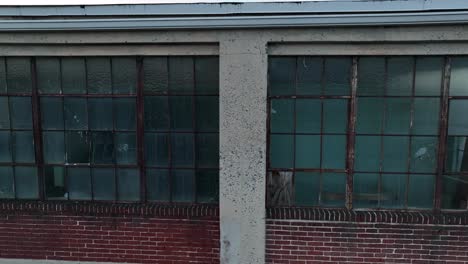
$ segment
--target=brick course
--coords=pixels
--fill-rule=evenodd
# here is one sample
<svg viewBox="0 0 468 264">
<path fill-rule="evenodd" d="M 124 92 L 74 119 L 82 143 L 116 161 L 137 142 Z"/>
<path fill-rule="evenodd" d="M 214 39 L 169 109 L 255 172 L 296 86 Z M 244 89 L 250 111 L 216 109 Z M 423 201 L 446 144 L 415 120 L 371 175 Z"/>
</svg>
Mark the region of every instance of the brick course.
<svg viewBox="0 0 468 264">
<path fill-rule="evenodd" d="M 172 264 L 179 263 L 219 263 L 219 225 L 217 208 L 203 207 L 182 207 L 134 206 L 130 205 L 109 207 L 103 205 L 37 204 L 3 203 L 0 207 L 4 206 L 0 214 L 0 258 L 45 259 L 83 261 L 150 263 Z M 5 206 L 12 207 L 10 211 Z M 24 210 L 18 210 L 19 205 Z"/>
</svg>

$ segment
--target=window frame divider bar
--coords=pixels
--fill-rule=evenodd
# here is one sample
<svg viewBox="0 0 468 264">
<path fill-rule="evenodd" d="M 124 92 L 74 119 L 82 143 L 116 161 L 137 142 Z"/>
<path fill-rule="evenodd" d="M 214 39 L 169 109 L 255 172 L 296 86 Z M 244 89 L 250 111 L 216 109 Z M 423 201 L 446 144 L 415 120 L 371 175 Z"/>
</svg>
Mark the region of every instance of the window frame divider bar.
<svg viewBox="0 0 468 264">
<path fill-rule="evenodd" d="M 351 97 L 349 102 L 348 121 L 347 144 L 347 154 L 346 165 L 347 169 L 346 194 L 346 199 L 345 204 L 347 209 L 351 210 L 353 207 L 353 184 L 354 172 L 355 140 L 356 116 L 356 98 L 358 78 L 358 57 L 353 55 L 352 59 L 351 74 Z"/>
</svg>

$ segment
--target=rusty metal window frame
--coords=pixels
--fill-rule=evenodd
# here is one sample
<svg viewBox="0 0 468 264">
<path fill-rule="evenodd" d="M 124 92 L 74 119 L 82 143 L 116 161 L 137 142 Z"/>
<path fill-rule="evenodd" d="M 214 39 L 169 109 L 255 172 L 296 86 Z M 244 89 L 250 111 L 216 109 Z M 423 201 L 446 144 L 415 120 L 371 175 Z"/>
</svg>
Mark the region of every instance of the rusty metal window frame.
<svg viewBox="0 0 468 264">
<path fill-rule="evenodd" d="M 383 97 L 404 97 L 411 99 L 411 121 L 414 117 L 414 98 L 421 98 L 428 97 L 440 99 L 439 121 L 438 134 L 433 136 L 437 138 L 436 165 L 435 173 L 410 173 L 413 174 L 430 174 L 435 176 L 434 185 L 433 207 L 429 209 L 407 207 L 408 199 L 408 189 L 406 189 L 405 200 L 405 208 L 372 208 L 379 210 L 431 210 L 435 212 L 441 211 L 442 177 L 445 172 L 445 159 L 447 144 L 448 116 L 448 106 L 451 99 L 468 99 L 468 96 L 449 96 L 449 91 L 451 67 L 451 59 L 453 55 L 437 55 L 443 58 L 442 81 L 440 88 L 440 96 L 415 96 L 415 76 L 416 59 L 413 64 L 412 91 L 410 96 L 388 96 L 384 95 Z M 353 208 L 353 177 L 356 172 L 354 168 L 355 156 L 356 124 L 357 113 L 356 110 L 356 101 L 359 96 L 357 95 L 359 58 L 373 56 L 371 55 L 322 55 L 318 55 L 282 54 L 280 49 L 280 52 L 273 52 L 268 59 L 282 57 L 301 57 L 352 57 L 351 74 L 350 84 L 351 88 L 351 94 L 349 98 L 348 125 L 346 153 L 346 169 L 347 177 L 345 194 L 346 200 L 343 207 L 356 210 L 367 210 L 364 208 L 357 209 Z M 271 128 L 270 124 L 271 116 L 271 100 L 279 97 L 270 95 L 270 79 L 268 76 L 267 117 L 267 156 L 266 171 L 267 175 L 273 171 L 283 171 L 279 168 L 272 168 L 270 165 L 270 152 Z M 425 57 L 425 55 L 401 55 L 393 54 L 391 55 L 379 55 L 379 57 L 385 57 L 385 66 L 387 63 L 387 58 L 396 57 Z M 280 98 L 301 98 L 301 96 L 295 95 L 289 96 L 280 96 Z M 296 207 L 293 196 L 291 205 L 276 205 L 281 207 L 287 206 Z M 287 168 L 286 171 L 293 171 L 292 183 L 294 186 L 294 173 L 296 169 Z M 404 135 L 411 139 L 414 135 L 410 133 Z M 399 173 L 409 175 L 409 163 L 408 166 L 408 171 Z M 277 207 L 272 205 L 267 201 L 268 207 Z M 317 169 L 311 169 L 310 171 L 323 170 Z M 380 168 L 379 176 L 381 177 L 382 172 Z M 387 65 L 384 74 L 387 75 Z M 383 96 L 368 96 L 371 97 L 381 97 Z M 269 183 L 267 178 L 267 190 Z M 410 125 L 410 132 L 413 126 Z M 379 141 L 384 141 L 382 137 Z M 408 182 L 409 176 L 406 177 Z M 298 206 L 301 207 L 309 207 L 307 206 Z M 323 207 L 321 206 L 312 206 L 315 207 Z M 270 76 L 270 68 L 268 72 Z"/>
<path fill-rule="evenodd" d="M 181 94 L 168 92 L 162 93 L 149 93 L 144 91 L 144 69 L 143 58 L 162 57 L 166 58 L 180 56 L 192 58 L 193 62 L 199 57 L 219 58 L 217 54 L 212 54 L 211 47 L 208 47 L 209 52 L 203 51 L 199 54 L 178 55 L 171 52 L 167 55 L 135 55 L 131 54 L 117 55 L 110 54 L 104 56 L 109 59 L 130 57 L 136 59 L 136 78 L 135 93 L 111 94 L 95 93 L 89 94 L 88 90 L 87 75 L 86 79 L 86 94 L 39 93 L 37 75 L 37 58 L 44 57 L 58 58 L 60 62 L 60 73 L 62 58 L 85 58 L 103 57 L 96 55 L 58 55 L 54 54 L 34 56 L 19 56 L 28 59 L 30 63 L 32 87 L 30 93 L 20 93 L 0 92 L 0 97 L 30 97 L 32 102 L 32 128 L 34 144 L 35 163 L 0 162 L 0 166 L 34 166 L 37 170 L 39 199 L 20 199 L 35 201 L 57 201 L 53 199 L 47 199 L 45 191 L 45 181 L 44 170 L 45 166 L 57 166 L 67 168 L 90 168 L 91 199 L 87 200 L 65 199 L 74 202 L 80 201 L 106 203 L 158 203 L 165 204 L 169 203 L 180 204 L 199 204 L 197 197 L 196 153 L 196 139 L 194 139 L 194 167 L 185 169 L 194 169 L 193 182 L 193 200 L 189 202 L 172 201 L 172 191 L 170 184 L 168 191 L 171 197 L 169 201 L 148 201 L 146 170 L 152 168 L 174 170 L 172 163 L 167 167 L 153 167 L 145 164 L 144 121 L 144 96 L 166 96 L 167 98 L 181 96 L 188 96 L 192 98 L 193 106 L 193 112 L 191 118 L 194 125 L 193 132 L 183 132 L 167 131 L 167 133 L 193 133 L 194 137 L 200 133 L 207 133 L 219 135 L 219 131 L 215 132 L 204 132 L 198 131 L 195 125 L 196 112 L 195 103 L 196 96 L 210 96 L 219 97 L 219 91 L 215 94 L 198 94 L 194 92 Z M 41 126 L 41 97 L 51 97 L 62 98 L 62 108 L 64 98 L 85 98 L 88 106 L 88 98 L 134 98 L 136 111 L 136 130 L 123 130 L 121 131 L 136 133 L 136 163 L 130 165 L 113 163 L 108 165 L 87 163 L 79 164 L 45 164 L 44 159 L 43 134 L 44 131 Z M 139 189 L 139 200 L 133 201 L 118 200 L 117 168 L 132 168 L 138 170 L 140 184 Z M 93 173 L 92 168 L 112 168 L 114 172 L 115 191 L 114 200 L 94 200 Z M 52 131 L 62 132 L 82 130 L 68 130 L 64 128 Z M 195 90 L 195 62 L 192 82 Z M 201 168 L 219 171 L 219 162 L 217 167 Z M 17 200 L 15 191 L 15 198 L 0 198 L 0 200 Z M 116 130 L 114 125 L 111 131 L 114 139 Z M 217 204 L 217 202 L 204 202 L 201 204 Z M 11 125 L 9 129 L 1 129 L 1 131 L 12 131 Z M 6 65 L 6 58 L 13 57 L 8 55 L 3 57 Z M 115 123 L 115 113 L 111 122 Z M 82 131 L 91 131 L 88 124 L 88 128 Z M 89 113 L 87 109 L 87 115 L 89 123 Z M 67 173 L 64 174 L 66 184 Z M 169 182 L 173 181 L 172 177 L 169 177 Z M 115 107 L 113 107 L 113 114 L 115 111 Z"/>
</svg>

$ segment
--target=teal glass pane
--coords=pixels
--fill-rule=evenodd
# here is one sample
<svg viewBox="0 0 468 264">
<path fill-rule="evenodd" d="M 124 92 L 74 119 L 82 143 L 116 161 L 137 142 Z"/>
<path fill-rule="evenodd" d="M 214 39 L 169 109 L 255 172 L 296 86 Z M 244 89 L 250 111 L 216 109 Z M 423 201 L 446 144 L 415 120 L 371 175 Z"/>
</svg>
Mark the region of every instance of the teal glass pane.
<svg viewBox="0 0 468 264">
<path fill-rule="evenodd" d="M 345 167 L 347 140 L 345 135 L 322 135 L 322 168 L 327 169 L 336 169 L 345 168 Z"/>
<path fill-rule="evenodd" d="M 137 144 L 136 139 L 136 133 L 115 133 L 115 156 L 117 164 L 136 164 L 137 155 L 136 144 Z"/>
<path fill-rule="evenodd" d="M 430 173 L 435 172 L 437 163 L 437 159 L 438 137 L 412 137 L 411 142 L 411 159 L 410 170 L 411 172 L 426 173 Z"/>
<path fill-rule="evenodd" d="M 448 135 L 468 135 L 468 118 L 465 117 L 465 114 L 468 113 L 468 100 L 450 100 L 449 106 Z"/>
<path fill-rule="evenodd" d="M 153 201 L 164 201 L 166 202 L 170 200 L 170 183 L 169 170 L 146 169 L 146 174 L 147 182 L 146 186 L 147 190 L 147 196 L 148 200 Z"/>
<path fill-rule="evenodd" d="M 112 90 L 111 73 L 111 67 L 110 58 L 106 57 L 90 57 L 86 59 L 87 80 L 88 94 L 111 94 Z"/>
<path fill-rule="evenodd" d="M 197 202 L 202 203 L 217 203 L 219 199 L 219 170 L 197 170 L 196 175 L 196 186 L 197 190 L 196 193 L 197 198 Z"/>
<path fill-rule="evenodd" d="M 294 176 L 295 205 L 300 206 L 317 206 L 319 202 L 320 186 L 320 173 L 300 172 L 296 172 Z"/>
<path fill-rule="evenodd" d="M 291 95 L 295 94 L 296 82 L 296 58 L 292 57 L 269 57 L 269 73 L 268 75 L 269 79 L 268 83 L 269 87 L 269 92 L 271 96 L 278 95 Z"/>
<path fill-rule="evenodd" d="M 140 201 L 140 179 L 139 174 L 137 169 L 117 169 L 117 177 L 118 201 Z"/>
<path fill-rule="evenodd" d="M 322 173 L 322 192 L 320 196 L 321 205 L 329 207 L 345 207 L 346 178 L 346 174 L 338 173 Z"/>
<path fill-rule="evenodd" d="M 18 163 L 34 163 L 35 161 L 34 145 L 33 132 L 31 131 L 12 131 L 12 144 L 13 160 Z"/>
<path fill-rule="evenodd" d="M 37 199 L 39 195 L 38 191 L 38 187 L 37 168 L 35 167 L 18 167 L 20 166 L 14 168 L 15 176 L 15 181 L 16 197 L 20 199 Z"/>
<path fill-rule="evenodd" d="M 321 99 L 296 99 L 296 133 L 320 133 L 321 129 Z M 290 122 L 294 122 L 293 118 L 290 118 Z"/>
<path fill-rule="evenodd" d="M 32 87 L 31 69 L 30 58 L 24 57 L 7 57 L 7 84 L 9 93 L 31 93 Z"/>
<path fill-rule="evenodd" d="M 334 99 L 323 100 L 323 133 L 347 133 L 348 107 L 348 100 Z"/>
<path fill-rule="evenodd" d="M 169 117 L 168 96 L 146 96 L 144 99 L 144 125 L 145 131 L 169 130 Z"/>
<path fill-rule="evenodd" d="M 440 98 L 414 98 L 414 117 L 413 123 L 412 134 L 419 135 L 438 135 L 439 125 L 439 118 Z"/>
<path fill-rule="evenodd" d="M 464 176 L 454 175 L 444 175 L 442 179 L 442 197 L 441 207 L 444 209 L 461 209 L 466 210 L 468 205 L 468 177 Z"/>
<path fill-rule="evenodd" d="M 320 136 L 316 135 L 296 135 L 295 158 L 295 168 L 320 168 Z M 282 150 L 284 151 L 283 155 L 287 155 L 287 151 Z M 293 157 L 291 154 L 291 160 Z M 282 168 L 288 168 L 287 166 Z"/>
<path fill-rule="evenodd" d="M 408 207 L 413 208 L 426 208 L 428 209 L 433 208 L 434 197 L 435 177 L 434 175 L 427 175 L 413 174 L 409 176 L 408 197 Z"/>
<path fill-rule="evenodd" d="M 219 59 L 216 57 L 195 57 L 195 92 L 198 94 L 219 94 Z"/>
<path fill-rule="evenodd" d="M 66 152 L 67 162 L 72 164 L 79 163 L 90 163 L 90 144 L 88 135 L 88 131 L 77 131 L 75 132 L 66 132 Z"/>
<path fill-rule="evenodd" d="M 69 195 L 67 189 L 65 185 L 65 167 L 53 166 L 47 166 L 44 168 L 45 188 L 45 194 L 47 199 L 60 200 L 67 200 Z"/>
<path fill-rule="evenodd" d="M 87 130 L 88 128 L 87 98 L 64 98 L 64 103 L 65 125 L 66 130 Z"/>
<path fill-rule="evenodd" d="M 411 117 L 411 98 L 386 98 L 386 105 L 385 124 L 384 133 L 387 134 L 409 134 L 410 129 Z M 439 117 L 435 116 L 434 119 L 436 119 Z"/>
<path fill-rule="evenodd" d="M 9 167 L 1 166 L 0 169 L 0 198 L 3 199 L 13 198 L 15 197 L 14 188 L 13 168 Z"/>
<path fill-rule="evenodd" d="M 116 199 L 115 190 L 116 185 L 115 180 L 114 169 L 110 168 L 92 168 L 93 194 L 93 200 L 105 200 L 107 201 Z"/>
<path fill-rule="evenodd" d="M 10 128 L 10 117 L 9 110 L 8 97 L 0 97 L 0 129 L 6 129 Z"/>
<path fill-rule="evenodd" d="M 67 185 L 69 193 L 69 199 L 74 200 L 91 200 L 91 176 L 89 168 L 67 168 Z"/>
<path fill-rule="evenodd" d="M 113 124 L 113 103 L 111 98 L 89 98 L 88 101 L 89 122 L 89 126 L 90 130 L 113 130 L 114 125 Z"/>
<path fill-rule="evenodd" d="M 136 100 L 133 98 L 114 98 L 114 111 L 115 117 L 114 124 L 116 130 L 136 130 Z"/>
<path fill-rule="evenodd" d="M 193 129 L 193 99 L 191 96 L 175 96 L 169 98 L 170 102 L 170 113 L 171 129 L 178 131 L 189 131 Z"/>
<path fill-rule="evenodd" d="M 36 60 L 37 84 L 39 92 L 42 93 L 54 93 L 56 94 L 61 93 L 60 67 L 60 59 L 52 57 L 38 57 Z"/>
<path fill-rule="evenodd" d="M 351 59 L 346 57 L 329 57 L 325 59 L 325 74 L 324 76 L 325 80 L 324 95 L 350 95 L 350 83 L 351 63 Z"/>
<path fill-rule="evenodd" d="M 206 167 L 219 167 L 219 134 L 197 134 L 196 155 L 197 167 L 201 168 Z"/>
<path fill-rule="evenodd" d="M 355 141 L 355 158 L 354 165 L 356 171 L 366 171 L 370 172 L 375 171 L 379 171 L 380 167 L 381 147 L 381 136 L 356 136 Z"/>
<path fill-rule="evenodd" d="M 145 93 L 167 93 L 168 87 L 168 72 L 167 57 L 144 57 L 143 62 L 143 85 Z"/>
<path fill-rule="evenodd" d="M 198 96 L 195 98 L 196 102 L 196 125 L 197 131 L 204 132 L 219 132 L 219 98 L 216 96 Z"/>
<path fill-rule="evenodd" d="M 64 94 L 86 94 L 86 66 L 84 58 L 70 57 L 65 57 L 61 59 L 61 72 L 62 90 Z"/>
<path fill-rule="evenodd" d="M 382 174 L 381 187 L 381 208 L 404 208 L 406 199 L 407 178 L 407 174 Z"/>
<path fill-rule="evenodd" d="M 468 144 L 467 137 L 460 136 L 458 137 L 453 136 L 449 136 L 447 139 L 446 160 L 445 169 L 448 172 L 455 172 L 468 171 L 468 154 L 466 155 L 464 154 L 468 152 L 467 142 Z"/>
<path fill-rule="evenodd" d="M 169 167 L 169 135 L 167 134 L 145 133 L 145 163 L 151 166 L 165 167 Z"/>
<path fill-rule="evenodd" d="M 172 173 L 172 198 L 173 202 L 194 202 L 194 186 L 195 182 L 194 175 L 194 170 L 174 170 Z"/>
<path fill-rule="evenodd" d="M 269 148 L 270 153 L 269 158 L 270 156 L 270 168 L 292 168 L 294 165 L 294 136 L 290 135 L 270 135 L 270 150 Z"/>
<path fill-rule="evenodd" d="M 46 164 L 61 164 L 65 162 L 65 145 L 64 132 L 47 132 L 43 131 L 43 146 L 44 160 Z"/>
<path fill-rule="evenodd" d="M 379 206 L 379 175 L 371 173 L 359 173 L 353 175 L 353 208 L 375 208 Z"/>
<path fill-rule="evenodd" d="M 272 133 L 292 133 L 294 130 L 294 99 L 281 99 L 277 100 L 273 99 L 271 100 L 270 119 L 270 128 Z"/>
<path fill-rule="evenodd" d="M 356 131 L 357 133 L 376 134 L 380 134 L 382 131 L 383 120 L 384 108 L 384 98 L 357 98 L 357 108 Z"/>
<path fill-rule="evenodd" d="M 358 64 L 358 82 L 357 95 L 365 95 L 380 96 L 384 95 L 385 85 L 385 57 L 360 57 Z"/>
<path fill-rule="evenodd" d="M 56 97 L 43 97 L 40 99 L 41 105 L 41 113 L 42 129 L 47 130 L 62 130 L 64 127 L 63 104 L 62 98 Z"/>
<path fill-rule="evenodd" d="M 11 140 L 10 131 L 0 131 L 0 162 L 12 162 L 12 157 Z"/>
<path fill-rule="evenodd" d="M 171 143 L 170 147 L 171 155 L 171 163 L 173 167 L 190 167 L 190 168 L 194 166 L 194 134 L 185 134 L 179 133 L 181 134 L 171 134 Z"/>
<path fill-rule="evenodd" d="M 422 57 L 417 57 L 416 62 L 415 90 L 415 95 L 420 96 L 440 96 L 441 94 L 443 67 L 444 62 L 443 57 L 431 57 L 426 56 Z"/>
<path fill-rule="evenodd" d="M 449 94 L 452 96 L 468 96 L 468 57 L 461 56 L 459 57 L 453 57 L 451 63 L 451 68 L 450 83 Z"/>
<path fill-rule="evenodd" d="M 115 159 L 114 158 L 114 136 L 112 132 L 91 132 L 91 162 L 94 164 L 113 164 Z"/>
<path fill-rule="evenodd" d="M 414 61 L 413 57 L 388 57 L 387 84 L 387 95 L 400 96 L 408 96 L 412 94 L 413 74 Z"/>
<path fill-rule="evenodd" d="M 11 128 L 14 129 L 32 129 L 32 120 L 31 97 L 9 97 L 10 108 Z"/>
<path fill-rule="evenodd" d="M 169 57 L 168 61 L 169 65 L 169 89 L 171 94 L 194 94 L 194 62 L 192 57 Z"/>
<path fill-rule="evenodd" d="M 136 90 L 137 80 L 137 70 L 136 59 L 133 57 L 115 57 L 111 59 L 112 67 L 112 88 L 114 94 L 135 94 Z"/>
<path fill-rule="evenodd" d="M 320 95 L 322 92 L 322 82 L 321 82 L 323 74 L 323 59 L 318 57 L 297 57 L 297 95 Z"/>
<path fill-rule="evenodd" d="M 406 172 L 408 169 L 409 141 L 409 137 L 401 136 L 383 136 L 383 172 Z"/>
<path fill-rule="evenodd" d="M 7 84 L 6 71 L 6 67 L 5 58 L 4 57 L 0 57 L 0 93 L 6 93 L 7 91 Z"/>
</svg>

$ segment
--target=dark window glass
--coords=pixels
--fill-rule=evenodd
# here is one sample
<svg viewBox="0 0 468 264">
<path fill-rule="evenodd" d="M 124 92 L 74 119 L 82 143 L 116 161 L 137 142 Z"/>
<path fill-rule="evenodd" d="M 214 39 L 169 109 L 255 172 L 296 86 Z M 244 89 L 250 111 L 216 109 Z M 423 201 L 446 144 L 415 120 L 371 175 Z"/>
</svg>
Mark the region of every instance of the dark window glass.
<svg viewBox="0 0 468 264">
<path fill-rule="evenodd" d="M 357 94 L 360 95 L 376 96 L 380 96 L 384 95 L 385 83 L 385 76 L 386 72 L 385 59 L 384 57 L 363 57 L 359 59 L 358 76 L 358 83 Z"/>
<path fill-rule="evenodd" d="M 433 207 L 434 195 L 435 179 L 435 175 L 429 175 L 411 174 L 409 175 L 408 194 L 408 207 L 419 208 L 425 208 L 429 209 Z"/>
<path fill-rule="evenodd" d="M 270 131 L 273 133 L 292 133 L 294 130 L 294 100 L 288 99 L 284 99 L 286 100 L 280 99 L 282 100 L 271 100 L 271 104 L 270 115 L 271 116 L 270 123 Z M 302 126 L 305 122 L 301 122 Z"/>
<path fill-rule="evenodd" d="M 195 185 L 194 176 L 194 170 L 174 170 L 172 173 L 172 194 L 173 192 L 172 198 L 174 202 L 193 202 L 194 198 L 194 183 Z"/>
<path fill-rule="evenodd" d="M 143 59 L 144 79 L 143 78 L 144 85 L 144 89 L 145 93 L 167 93 L 168 87 L 168 74 L 167 57 L 146 57 Z"/>
<path fill-rule="evenodd" d="M 171 134 L 171 160 L 172 166 L 177 167 L 194 167 L 194 134 Z"/>
<path fill-rule="evenodd" d="M 388 63 L 387 76 L 387 95 L 398 96 L 410 96 L 412 92 L 412 85 L 413 81 L 412 79 L 413 73 L 414 61 L 412 57 L 390 57 L 387 62 Z"/>
<path fill-rule="evenodd" d="M 346 174 L 330 173 L 322 173 L 321 178 L 322 176 L 322 189 L 320 197 L 321 197 L 321 205 L 325 206 L 334 207 L 343 207 L 345 202 L 346 180 Z"/>
<path fill-rule="evenodd" d="M 198 170 L 196 173 L 197 198 L 197 202 L 204 203 L 217 203 L 219 199 L 219 195 L 218 191 L 219 187 L 219 174 L 218 170 Z"/>
<path fill-rule="evenodd" d="M 106 57 L 92 57 L 86 59 L 86 65 L 87 81 L 88 93 L 93 94 L 110 94 L 112 91 L 111 70 L 111 66 L 110 59 Z"/>
<path fill-rule="evenodd" d="M 6 129 L 10 128 L 10 115 L 9 110 L 8 97 L 0 97 L 0 129 Z"/>
<path fill-rule="evenodd" d="M 137 78 L 137 70 L 136 59 L 133 57 L 116 57 L 112 59 L 112 86 L 114 94 L 135 94 L 136 90 Z"/>
<path fill-rule="evenodd" d="M 115 146 L 116 160 L 117 164 L 136 164 L 136 137 L 135 133 L 116 133 L 115 136 Z"/>
<path fill-rule="evenodd" d="M 379 206 L 379 196 L 380 198 L 379 189 L 379 175 L 371 173 L 355 173 L 353 177 L 353 206 L 357 208 L 375 208 Z"/>
<path fill-rule="evenodd" d="M 62 89 L 64 94 L 82 94 L 86 93 L 86 73 L 85 58 L 68 57 L 70 58 L 61 58 L 61 71 Z"/>
<path fill-rule="evenodd" d="M 42 129 L 47 130 L 62 130 L 64 127 L 63 104 L 62 98 L 56 97 L 41 97 L 41 113 Z"/>
<path fill-rule="evenodd" d="M 13 160 L 18 163 L 34 163 L 35 161 L 34 146 L 34 142 L 33 135 L 32 131 L 13 131 L 11 135 L 11 143 L 13 156 Z"/>
<path fill-rule="evenodd" d="M 406 190 L 407 174 L 382 174 L 381 178 L 381 206 L 385 208 L 400 208 L 405 206 L 406 194 Z"/>
<path fill-rule="evenodd" d="M 168 64 L 169 62 L 169 87 L 170 93 L 174 94 L 178 93 L 189 94 L 194 94 L 194 63 L 193 58 L 189 57 L 169 57 Z"/>
<path fill-rule="evenodd" d="M 219 100 L 217 96 L 197 96 L 195 100 L 196 100 L 196 127 L 198 131 L 205 132 L 218 132 L 219 128 L 218 124 L 219 116 Z"/>
<path fill-rule="evenodd" d="M 270 168 L 292 168 L 294 165 L 294 136 L 288 135 L 273 135 L 273 133 L 270 137 Z"/>
<path fill-rule="evenodd" d="M 10 131 L 0 131 L 0 149 L 2 150 L 0 153 L 0 162 L 11 162 L 12 160 L 12 151 L 11 146 Z"/>
<path fill-rule="evenodd" d="M 297 94 L 300 95 L 320 95 L 322 92 L 322 87 L 323 65 L 323 59 L 319 58 L 309 57 L 298 57 L 297 60 Z"/>
<path fill-rule="evenodd" d="M 409 134 L 410 125 L 411 117 L 411 99 L 407 98 L 386 98 L 386 105 L 385 122 L 384 133 L 389 134 Z"/>
<path fill-rule="evenodd" d="M 347 141 L 345 135 L 324 135 L 322 138 L 322 162 L 321 167 L 327 169 L 336 169 L 345 168 L 346 152 L 346 147 Z"/>
<path fill-rule="evenodd" d="M 137 169 L 117 169 L 118 196 L 118 200 L 123 201 L 138 201 L 140 198 L 140 181 L 139 174 Z"/>
<path fill-rule="evenodd" d="M 443 57 L 418 57 L 416 61 L 415 91 L 415 95 L 434 96 L 440 96 L 441 94 L 442 81 L 443 69 Z"/>
<path fill-rule="evenodd" d="M 219 62 L 217 58 L 213 57 L 196 57 L 195 60 L 195 90 L 197 94 L 218 94 L 219 88 Z"/>
<path fill-rule="evenodd" d="M 296 59 L 291 57 L 277 57 L 269 59 L 269 75 L 268 73 L 269 81 L 269 91 L 271 96 L 280 95 L 291 95 L 295 94 L 296 76 Z"/>
<path fill-rule="evenodd" d="M 381 136 L 356 136 L 355 141 L 355 170 L 360 171 L 379 171 L 381 158 Z"/>
<path fill-rule="evenodd" d="M 452 59 L 451 65 L 450 88 L 450 96 L 468 96 L 468 57 L 456 57 Z"/>
<path fill-rule="evenodd" d="M 114 122 L 116 130 L 135 130 L 136 126 L 136 104 L 135 99 L 131 98 L 119 98 L 114 100 L 114 108 L 115 120 Z"/>
<path fill-rule="evenodd" d="M 154 131 L 169 130 L 169 102 L 167 96 L 145 96 L 144 101 L 144 125 L 146 131 Z"/>
<path fill-rule="evenodd" d="M 442 199 L 441 203 L 442 203 L 441 207 L 444 209 L 468 209 L 468 177 L 460 175 L 444 175 L 442 179 Z"/>
<path fill-rule="evenodd" d="M 192 97 L 188 96 L 175 96 L 169 98 L 170 102 L 170 116 L 171 126 L 170 126 L 172 130 L 181 131 L 189 131 L 193 129 L 193 109 L 194 111 Z"/>
<path fill-rule="evenodd" d="M 169 134 L 165 134 L 145 133 L 145 160 L 146 164 L 152 166 L 165 167 L 169 166 Z"/>
<path fill-rule="evenodd" d="M 459 172 L 468 171 L 468 155 L 464 155 L 468 150 L 467 144 L 468 142 L 467 137 L 463 136 L 449 136 L 447 140 L 446 161 L 445 170 L 448 172 Z"/>
<path fill-rule="evenodd" d="M 112 132 L 92 132 L 91 137 L 91 162 L 94 164 L 114 164 L 114 140 Z"/>
<path fill-rule="evenodd" d="M 8 57 L 7 60 L 7 84 L 9 93 L 31 93 L 32 89 L 31 66 L 30 62 L 30 58 L 18 57 Z"/>
<path fill-rule="evenodd" d="M 300 168 L 319 168 L 320 166 L 321 139 L 320 136 L 314 135 L 297 135 L 295 139 L 295 167 Z M 289 155 L 286 151 L 282 155 Z M 274 149 L 271 151 L 280 151 Z M 285 150 L 287 148 L 282 148 Z M 287 166 L 283 168 L 288 168 Z M 271 142 L 275 142 L 275 140 Z"/>
<path fill-rule="evenodd" d="M 47 166 L 44 168 L 45 186 L 46 199 L 53 199 L 64 200 L 68 199 L 69 195 L 65 184 L 66 180 L 65 179 L 65 171 L 66 171 L 65 167 L 53 166 Z"/>
<path fill-rule="evenodd" d="M 94 200 L 115 200 L 116 196 L 115 191 L 116 186 L 115 181 L 114 169 L 110 168 L 93 168 L 92 171 L 93 192 L 93 196 Z"/>
<path fill-rule="evenodd" d="M 66 150 L 67 162 L 72 164 L 77 163 L 90 163 L 89 146 L 90 145 L 87 131 L 78 131 L 76 132 L 66 132 Z"/>
<path fill-rule="evenodd" d="M 320 191 L 320 174 L 318 173 L 296 172 L 294 176 L 295 178 L 295 202 L 297 205 L 308 206 L 314 206 L 318 205 L 319 201 Z"/>
<path fill-rule="evenodd" d="M 65 162 L 65 140 L 63 132 L 47 132 L 43 131 L 43 148 L 44 162 L 50 164 L 60 164 Z"/>
<path fill-rule="evenodd" d="M 113 124 L 113 104 L 111 98 L 89 98 L 88 101 L 89 123 L 89 128 L 92 130 L 113 130 L 114 125 Z"/>
<path fill-rule="evenodd" d="M 438 135 L 439 127 L 439 120 L 440 98 L 414 98 L 414 118 L 413 122 L 412 133 L 418 135 Z"/>
<path fill-rule="evenodd" d="M 5 58 L 1 57 L 3 58 L 0 58 L 0 93 L 6 93 L 7 91 L 7 82 L 6 71 L 6 67 Z"/>
<path fill-rule="evenodd" d="M 10 167 L 1 166 L 0 169 L 0 197 L 1 199 L 10 198 L 15 198 L 14 187 L 14 178 L 13 169 L 14 168 Z"/>
<path fill-rule="evenodd" d="M 335 58 L 331 57 L 325 59 L 325 77 L 324 75 L 325 81 L 324 94 L 329 95 L 350 95 L 350 84 L 351 62 L 351 58 Z"/>
<path fill-rule="evenodd" d="M 348 104 L 347 100 L 337 100 L 332 99 L 328 100 L 323 100 L 323 133 L 346 133 L 347 129 L 348 109 Z"/>
<path fill-rule="evenodd" d="M 69 130 L 84 130 L 88 129 L 88 121 L 87 104 L 87 100 L 84 98 L 65 98 L 64 101 L 65 124 L 65 128 Z"/>
<path fill-rule="evenodd" d="M 219 166 L 218 162 L 219 162 L 218 156 L 219 156 L 219 134 L 198 134 L 197 137 L 196 148 L 197 166 L 202 168 L 205 167 L 209 167 L 214 168 Z"/>
<path fill-rule="evenodd" d="M 59 58 L 46 57 L 36 59 L 37 82 L 38 88 L 40 93 L 60 93 L 61 91 L 60 66 L 60 62 Z"/>
<path fill-rule="evenodd" d="M 16 197 L 20 199 L 38 199 L 38 188 L 37 167 L 14 167 L 15 179 L 15 183 Z"/>
<path fill-rule="evenodd" d="M 296 133 L 320 133 L 321 127 L 321 100 L 313 99 L 295 99 L 296 109 Z M 271 116 L 272 122 L 275 115 L 279 112 L 275 109 L 274 113 L 272 108 Z M 275 132 L 272 126 L 271 132 Z M 290 117 L 290 122 L 294 119 Z M 286 123 L 285 119 L 283 122 Z"/>
<path fill-rule="evenodd" d="M 384 109 L 384 98 L 358 98 L 357 101 L 356 133 L 369 134 L 379 134 L 382 132 Z"/>
<path fill-rule="evenodd" d="M 9 97 L 10 108 L 11 128 L 16 129 L 32 129 L 32 119 L 31 98 L 29 97 Z"/>
<path fill-rule="evenodd" d="M 147 185 L 146 183 L 147 190 L 148 200 L 153 201 L 170 201 L 170 183 L 169 170 L 163 169 L 165 170 L 149 169 L 148 168 L 146 178 L 147 176 Z"/>
<path fill-rule="evenodd" d="M 91 177 L 89 168 L 68 168 L 67 172 L 68 174 L 67 179 L 67 183 L 69 194 L 69 198 L 75 200 L 91 200 Z"/>
</svg>

